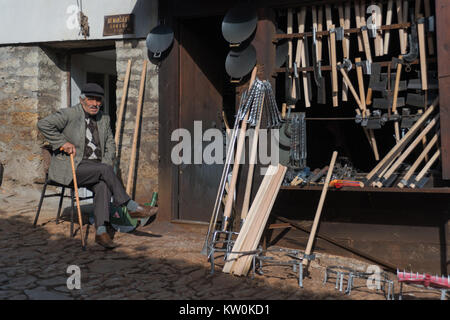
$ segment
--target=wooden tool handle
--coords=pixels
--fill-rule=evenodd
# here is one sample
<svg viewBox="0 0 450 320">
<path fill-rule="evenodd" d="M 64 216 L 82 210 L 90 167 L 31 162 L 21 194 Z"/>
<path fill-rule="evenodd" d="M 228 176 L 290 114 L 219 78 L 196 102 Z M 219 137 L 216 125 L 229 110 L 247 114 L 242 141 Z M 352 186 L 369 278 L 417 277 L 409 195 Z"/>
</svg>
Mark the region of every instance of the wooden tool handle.
<svg viewBox="0 0 450 320">
<path fill-rule="evenodd" d="M 357 103 L 359 108 L 362 110 L 362 108 L 363 108 L 359 97 L 354 88 L 354 87 L 350 81 L 350 80 L 346 72 L 343 68 L 339 68 L 344 80 L 346 84 L 350 90 L 354 98 Z M 337 64 L 340 65 L 340 63 Z"/>
<path fill-rule="evenodd" d="M 386 21 L 386 25 L 391 25 L 392 21 L 392 16 L 393 0 L 389 0 L 388 3 L 387 8 Z M 390 30 L 386 30 L 385 32 L 384 45 L 384 55 L 387 55 L 389 51 L 390 35 Z"/>
<path fill-rule="evenodd" d="M 424 177 L 427 172 L 438 158 L 440 155 L 440 150 L 438 149 L 434 154 L 430 160 L 428 161 L 424 167 L 419 173 L 415 179 L 414 183 L 409 187 L 413 188 L 416 188 L 417 182 L 418 184 L 423 177 Z"/>
<path fill-rule="evenodd" d="M 318 206 L 316 211 L 314 220 L 313 224 L 305 252 L 305 255 L 310 255 L 315 237 L 320 218 L 325 199 L 331 178 L 336 160 L 338 153 L 337 151 L 333 151 L 332 157 L 324 184 Z M 308 260 L 303 258 L 302 264 L 307 266 Z"/>
<path fill-rule="evenodd" d="M 422 152 L 410 168 L 405 175 L 402 180 L 403 181 L 407 182 L 411 177 L 420 164 L 425 158 L 428 154 L 432 147 L 437 143 L 439 135 L 439 133 L 436 133 L 426 146 Z M 406 186 L 403 182 L 399 182 L 401 183 L 398 183 L 398 187 L 402 188 Z"/>
<path fill-rule="evenodd" d="M 311 107 L 310 102 L 308 84 L 306 71 L 302 71 L 301 74 L 303 81 L 304 97 L 305 103 L 305 107 Z M 301 65 L 304 69 L 306 66 L 306 57 L 305 48 L 306 46 L 304 44 L 303 39 L 299 39 L 298 42 L 297 54 L 300 53 L 300 56 L 298 62 L 299 64 L 301 59 Z M 306 11 L 306 7 L 302 7 L 301 11 L 297 14 L 298 22 L 299 25 L 298 28 L 299 33 L 303 33 L 305 29 Z"/>
<path fill-rule="evenodd" d="M 392 159 L 398 155 L 405 146 L 411 139 L 415 133 L 419 130 L 420 126 L 427 120 L 430 115 L 437 107 L 439 103 L 439 97 L 437 97 L 424 113 L 414 124 L 405 135 L 388 153 L 375 167 L 366 177 L 367 180 L 370 180 L 375 177 L 375 175 L 382 171 L 389 163 L 391 163 Z"/>
<path fill-rule="evenodd" d="M 338 81 L 337 77 L 336 58 L 336 35 L 333 31 L 330 35 L 331 56 L 332 74 L 332 93 L 333 107 L 337 107 L 339 105 L 338 102 Z M 331 25 L 331 28 L 334 29 L 336 25 Z"/>
<path fill-rule="evenodd" d="M 356 67 L 358 83 L 359 91 L 359 96 L 361 103 L 362 113 L 363 117 L 366 116 L 366 108 L 364 84 L 362 67 L 360 65 Z M 359 58 L 355 58 L 355 63 L 357 64 L 361 62 L 361 58 L 357 57 Z"/>
<path fill-rule="evenodd" d="M 127 194 L 131 196 L 131 194 L 133 183 L 133 179 L 137 149 L 137 145 L 138 137 L 140 122 L 142 107 L 145 84 L 145 80 L 147 68 L 147 61 L 146 58 L 143 62 L 142 72 L 141 73 L 140 86 L 138 102 L 135 123 L 135 127 L 133 141 L 130 161 L 128 174 L 127 185 L 126 190 Z"/>
<path fill-rule="evenodd" d="M 116 155 L 117 156 L 118 155 L 119 147 L 119 140 L 122 124 L 122 122 L 124 110 L 127 94 L 128 89 L 128 85 L 131 71 L 131 64 L 132 60 L 130 58 L 128 61 L 124 82 L 123 90 L 122 94 L 118 117 L 116 122 L 117 124 L 115 135 Z"/>
<path fill-rule="evenodd" d="M 366 105 L 371 105 L 372 103 L 372 90 L 369 86 L 367 93 L 366 100 Z"/>
<path fill-rule="evenodd" d="M 360 9 L 359 0 L 356 0 L 354 3 L 355 14 L 356 26 L 359 30 L 361 28 L 361 24 Z M 363 52 L 364 50 L 363 45 L 362 34 L 360 33 L 359 32 L 357 37 L 358 41 L 358 48 L 359 52 Z"/>
<path fill-rule="evenodd" d="M 400 28 L 399 31 L 399 38 L 401 54 L 406 54 L 406 46 L 405 39 L 404 35 L 405 33 L 404 29 Z M 399 24 L 403 23 L 404 22 L 403 20 L 402 1 L 400 0 L 396 0 L 396 6 L 397 20 Z"/>
<path fill-rule="evenodd" d="M 420 60 L 421 80 L 422 86 L 422 90 L 428 90 L 427 73 L 426 51 L 424 23 L 419 23 L 417 24 L 418 36 L 419 46 Z"/>
<path fill-rule="evenodd" d="M 317 14 L 317 31 L 319 32 L 323 31 L 323 7 L 321 6 L 319 6 Z M 317 52 L 318 60 L 322 60 L 322 36 L 318 36 L 317 43 Z"/>
</svg>

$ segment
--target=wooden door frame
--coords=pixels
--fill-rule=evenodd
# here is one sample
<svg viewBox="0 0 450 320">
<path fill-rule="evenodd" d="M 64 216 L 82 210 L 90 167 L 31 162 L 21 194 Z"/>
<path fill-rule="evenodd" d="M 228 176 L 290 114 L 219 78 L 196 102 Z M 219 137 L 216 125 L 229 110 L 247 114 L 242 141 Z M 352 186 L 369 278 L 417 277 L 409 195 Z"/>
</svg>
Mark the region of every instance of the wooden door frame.
<svg viewBox="0 0 450 320">
<path fill-rule="evenodd" d="M 167 221 L 179 218 L 178 205 L 179 182 L 178 173 L 178 167 L 171 162 L 171 151 L 174 144 L 171 140 L 171 133 L 179 127 L 180 83 L 180 45 L 179 41 L 180 27 L 179 19 L 184 18 L 191 18 L 225 14 L 234 4 L 237 0 L 230 1 L 214 2 L 203 0 L 186 1 L 168 0 L 159 2 L 158 15 L 174 32 L 174 42 L 170 51 L 159 67 L 159 137 L 158 141 L 159 155 L 158 179 L 159 183 L 159 208 L 158 220 Z M 266 65 L 264 76 L 269 80 L 274 59 L 274 51 L 266 50 L 272 42 L 272 38 L 275 31 L 272 20 L 267 20 L 267 15 L 262 8 L 259 13 L 260 18 L 254 44 L 258 53 L 258 62 Z"/>
</svg>

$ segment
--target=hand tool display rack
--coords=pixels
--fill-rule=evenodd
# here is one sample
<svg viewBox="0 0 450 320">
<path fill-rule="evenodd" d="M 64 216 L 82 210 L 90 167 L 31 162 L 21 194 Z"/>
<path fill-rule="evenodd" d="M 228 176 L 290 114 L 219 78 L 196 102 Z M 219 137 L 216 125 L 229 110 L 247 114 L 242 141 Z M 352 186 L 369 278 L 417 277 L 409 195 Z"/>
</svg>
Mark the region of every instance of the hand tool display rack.
<svg viewBox="0 0 450 320">
<path fill-rule="evenodd" d="M 283 66 L 276 66 L 272 75 L 290 90 L 289 94 L 286 89 L 284 98 L 280 92 L 276 97 L 285 102 L 290 111 L 296 108 L 307 112 L 317 108 L 324 108 L 323 103 L 338 108 L 349 108 L 352 104 L 356 106 L 355 122 L 361 125 L 372 149 L 375 160 L 380 161 L 384 155 L 378 153 L 378 147 L 397 143 L 427 109 L 438 93 L 439 87 L 437 83 L 437 62 L 435 46 L 435 24 L 433 3 L 429 0 L 343 1 L 301 1 L 276 7 L 278 28 L 287 32 L 275 34 L 272 40 L 275 46 L 284 41 L 289 42 L 289 53 Z M 426 162 L 423 174 L 429 176 L 431 165 L 436 165 L 438 156 L 433 157 L 434 163 L 426 166 L 429 161 L 427 153 L 421 157 Z M 395 141 L 389 141 L 391 133 L 385 132 L 391 130 L 389 126 L 383 126 L 389 122 L 394 123 L 395 131 Z M 318 77 L 331 79 L 331 86 L 320 87 Z M 320 102 L 319 91 L 327 89 L 321 95 L 325 94 L 329 98 Z M 377 80 L 372 70 L 385 70 Z M 389 186 L 388 191 L 411 191 Z M 427 137 L 424 133 L 422 141 L 424 149 L 427 145 Z M 316 82 L 306 79 L 312 71 Z M 380 84 L 385 86 L 384 92 L 379 91 Z M 380 132 L 375 140 L 374 130 Z M 367 185 L 363 189 L 377 189 Z M 285 188 L 299 189 L 293 185 Z M 447 188 L 437 188 L 446 193 Z M 416 110 L 415 114 L 409 114 L 411 110 Z M 340 120 L 330 116 L 329 120 Z M 301 88 L 295 86 L 303 86 L 303 96 Z M 382 109 L 380 100 L 384 100 Z"/>
</svg>

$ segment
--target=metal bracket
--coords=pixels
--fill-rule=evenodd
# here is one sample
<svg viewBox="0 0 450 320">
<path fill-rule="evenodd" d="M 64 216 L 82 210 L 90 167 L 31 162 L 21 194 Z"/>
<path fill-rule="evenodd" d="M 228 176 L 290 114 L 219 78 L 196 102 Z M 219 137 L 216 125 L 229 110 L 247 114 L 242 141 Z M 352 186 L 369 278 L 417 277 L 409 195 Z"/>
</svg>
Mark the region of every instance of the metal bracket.
<svg viewBox="0 0 450 320">
<path fill-rule="evenodd" d="M 357 67 L 361 66 L 363 70 L 363 73 L 367 75 L 371 75 L 371 62 L 367 60 L 359 62 L 357 62 L 355 64 L 356 68 Z"/>
</svg>

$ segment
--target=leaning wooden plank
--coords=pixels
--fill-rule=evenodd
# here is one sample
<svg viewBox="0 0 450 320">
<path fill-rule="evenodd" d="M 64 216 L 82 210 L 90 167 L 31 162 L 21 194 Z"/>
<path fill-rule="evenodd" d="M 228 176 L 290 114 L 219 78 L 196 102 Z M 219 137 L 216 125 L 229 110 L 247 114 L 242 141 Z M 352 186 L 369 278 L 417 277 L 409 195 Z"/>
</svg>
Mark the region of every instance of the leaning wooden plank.
<svg viewBox="0 0 450 320">
<path fill-rule="evenodd" d="M 313 224 L 305 252 L 305 255 L 309 256 L 311 254 L 314 241 L 319 222 L 326 195 L 333 171 L 338 152 L 334 151 L 332 155 L 332 158 L 330 163 L 329 168 L 325 181 L 322 191 L 318 206 L 316 212 Z M 303 259 L 302 263 L 308 268 L 309 263 L 309 259 Z"/>
<path fill-rule="evenodd" d="M 272 208 L 277 196 L 286 172 L 287 167 L 280 165 L 279 164 L 277 173 L 274 177 L 271 188 L 267 190 L 266 197 L 261 209 L 258 220 L 255 224 L 255 229 L 253 234 L 253 238 L 249 239 L 247 246 L 245 249 L 249 251 L 256 250 L 261 238 L 265 228 L 269 216 Z M 249 271 L 252 260 L 252 256 L 245 256 L 240 259 L 237 270 L 234 274 L 239 276 L 246 275 Z"/>
<path fill-rule="evenodd" d="M 255 218 L 255 213 L 259 207 L 259 204 L 263 198 L 266 190 L 271 180 L 272 175 L 275 173 L 276 167 L 270 166 L 267 171 L 266 175 L 263 180 L 253 202 L 252 206 L 249 211 L 247 218 L 244 223 L 234 244 L 232 251 L 235 252 L 240 252 L 243 243 L 252 225 Z M 235 261 L 239 255 L 237 254 L 230 254 L 227 261 L 224 266 L 223 272 L 229 273 Z"/>
<path fill-rule="evenodd" d="M 388 153 L 375 167 L 366 177 L 366 180 L 370 181 L 378 178 L 377 174 L 384 169 L 396 155 L 403 150 L 403 149 L 416 133 L 419 129 L 423 123 L 437 107 L 439 103 L 439 98 L 438 96 L 423 114 L 410 129 L 405 135 Z"/>
<path fill-rule="evenodd" d="M 391 25 L 392 21 L 392 14 L 393 0 L 388 0 L 387 10 L 386 19 L 386 25 Z M 385 32 L 384 45 L 384 55 L 387 55 L 389 51 L 390 32 L 390 30 L 386 30 Z"/>
<path fill-rule="evenodd" d="M 262 198 L 268 185 L 271 180 L 272 175 L 276 172 L 276 166 L 270 166 L 267 171 L 265 176 L 259 188 L 251 207 L 249 211 L 246 219 L 241 229 L 233 247 L 232 251 L 239 252 L 243 241 L 251 226 L 254 218 L 254 212 Z M 225 264 L 222 272 L 229 273 L 234 262 L 238 255 L 233 253 L 229 255 L 228 260 Z"/>
<path fill-rule="evenodd" d="M 252 245 L 256 236 L 264 215 L 264 209 L 270 199 L 269 195 L 274 191 L 276 178 L 279 174 L 280 170 L 278 169 L 276 174 L 272 176 L 268 187 L 265 191 L 264 195 L 261 202 L 257 204 L 258 206 L 257 210 L 255 210 L 254 217 L 251 227 L 245 235 L 245 237 L 240 248 L 240 252 L 247 252 L 255 250 Z M 240 275 L 243 267 L 243 261 L 250 255 L 244 255 L 239 257 L 234 263 L 231 270 L 231 274 Z"/>
</svg>

